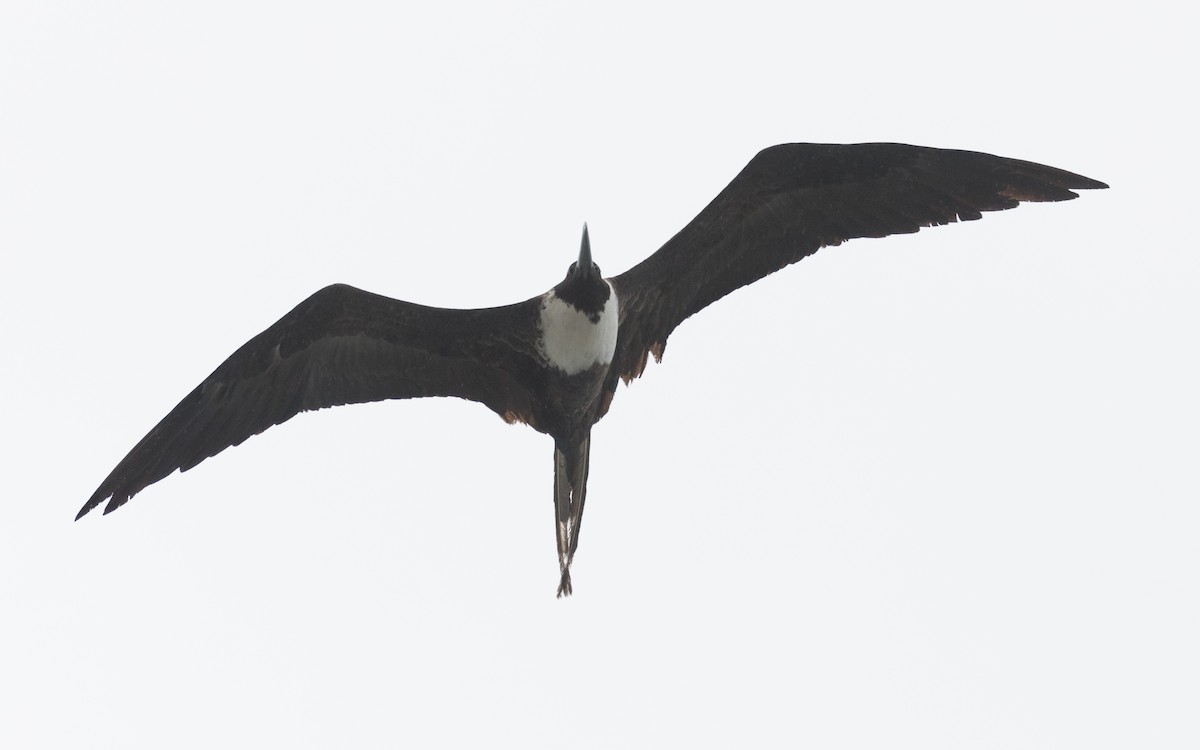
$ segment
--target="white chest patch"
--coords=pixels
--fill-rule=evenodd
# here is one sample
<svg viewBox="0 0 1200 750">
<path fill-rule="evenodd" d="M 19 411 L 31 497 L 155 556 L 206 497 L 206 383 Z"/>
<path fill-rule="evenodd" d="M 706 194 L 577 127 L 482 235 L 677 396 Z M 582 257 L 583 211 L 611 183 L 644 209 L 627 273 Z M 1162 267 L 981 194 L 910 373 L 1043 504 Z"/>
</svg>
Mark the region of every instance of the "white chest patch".
<svg viewBox="0 0 1200 750">
<path fill-rule="evenodd" d="M 597 364 L 606 365 L 612 361 L 616 346 L 618 321 L 618 303 L 615 292 L 609 283 L 610 295 L 596 322 L 569 304 L 559 299 L 552 290 L 543 296 L 540 314 L 541 330 L 541 350 L 548 363 L 568 375 L 577 374 Z"/>
</svg>

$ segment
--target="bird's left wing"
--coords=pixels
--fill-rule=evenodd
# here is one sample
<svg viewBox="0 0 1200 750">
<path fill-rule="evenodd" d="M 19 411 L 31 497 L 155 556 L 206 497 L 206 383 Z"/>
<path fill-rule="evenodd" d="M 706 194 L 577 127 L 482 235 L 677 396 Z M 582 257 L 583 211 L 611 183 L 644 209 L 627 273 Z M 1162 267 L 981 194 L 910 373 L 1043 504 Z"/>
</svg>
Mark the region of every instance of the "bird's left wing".
<svg viewBox="0 0 1200 750">
<path fill-rule="evenodd" d="M 77 519 L 108 499 L 104 512 L 112 512 L 140 490 L 178 470 L 185 470 L 301 412 L 343 404 L 431 396 L 452 396 L 481 402 L 509 421 L 533 421 L 529 387 L 538 355 L 529 348 L 537 318 L 537 299 L 499 308 L 464 310 L 432 308 L 396 300 L 343 285 L 333 285 L 317 292 L 234 353 L 184 399 L 128 453 L 80 510 Z"/>
<path fill-rule="evenodd" d="M 1053 167 L 981 153 L 888 143 L 866 144 L 782 144 L 761 151 L 707 207 L 651 257 L 611 280 L 620 301 L 620 322 L 616 354 L 607 385 L 611 392 L 618 376 L 627 382 L 641 375 L 651 354 L 660 360 L 668 336 L 685 319 L 729 293 L 828 246 L 855 238 L 917 232 L 919 228 L 981 218 L 981 212 L 1013 208 L 1023 201 L 1059 201 L 1078 197 L 1073 190 L 1108 187 L 1103 183 Z"/>
</svg>

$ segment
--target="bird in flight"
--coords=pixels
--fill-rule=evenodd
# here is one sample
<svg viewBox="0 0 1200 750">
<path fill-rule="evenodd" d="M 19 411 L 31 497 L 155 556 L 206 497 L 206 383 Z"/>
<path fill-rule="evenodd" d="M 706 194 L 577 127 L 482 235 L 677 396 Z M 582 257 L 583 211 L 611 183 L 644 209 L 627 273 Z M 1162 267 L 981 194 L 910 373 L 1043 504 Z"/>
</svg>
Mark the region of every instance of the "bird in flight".
<svg viewBox="0 0 1200 750">
<path fill-rule="evenodd" d="M 572 594 L 570 569 L 577 547 L 586 494 L 592 426 L 608 412 L 620 379 L 628 384 L 642 374 L 650 356 L 660 362 L 669 336 L 680 323 L 720 298 L 824 248 L 855 238 L 887 236 L 980 217 L 982 212 L 1009 209 L 1024 201 L 1061 201 L 1078 197 L 1074 190 L 1107 188 L 1104 183 L 1049 166 L 976 152 L 886 143 L 864 144 L 782 144 L 762 150 L 707 207 L 656 252 L 621 275 L 605 278 L 593 260 L 586 224 L 579 253 L 564 279 L 545 294 L 503 307 L 464 310 L 426 307 L 335 283 L 315 293 L 232 354 L 135 445 L 85 503 L 76 520 L 106 501 L 105 514 L 117 509 L 138 492 L 178 470 L 183 471 L 299 413 L 344 404 L 434 396 L 457 397 L 482 403 L 509 423 L 522 422 L 554 439 L 553 499 L 560 575 L 557 596 Z"/>
</svg>

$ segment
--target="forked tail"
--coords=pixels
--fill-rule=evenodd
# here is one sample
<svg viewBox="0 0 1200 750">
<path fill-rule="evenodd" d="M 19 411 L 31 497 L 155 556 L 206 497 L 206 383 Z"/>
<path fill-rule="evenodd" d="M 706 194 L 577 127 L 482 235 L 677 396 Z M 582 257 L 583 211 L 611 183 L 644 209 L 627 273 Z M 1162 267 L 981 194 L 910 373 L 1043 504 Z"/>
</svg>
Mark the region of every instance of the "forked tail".
<svg viewBox="0 0 1200 750">
<path fill-rule="evenodd" d="M 556 441 L 554 459 L 554 497 L 556 521 L 556 535 L 561 575 L 557 596 L 561 597 L 572 593 L 570 568 L 577 546 L 586 493 L 590 448 L 590 434 L 577 445 L 560 444 Z"/>
</svg>

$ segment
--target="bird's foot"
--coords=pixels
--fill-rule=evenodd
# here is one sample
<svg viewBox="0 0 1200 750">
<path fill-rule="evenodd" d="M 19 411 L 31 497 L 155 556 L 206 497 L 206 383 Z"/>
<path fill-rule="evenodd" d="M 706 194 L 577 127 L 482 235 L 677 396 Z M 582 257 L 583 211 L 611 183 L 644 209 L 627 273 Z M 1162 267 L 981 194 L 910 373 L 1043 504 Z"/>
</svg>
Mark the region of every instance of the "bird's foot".
<svg viewBox="0 0 1200 750">
<path fill-rule="evenodd" d="M 564 568 L 561 577 L 557 593 L 557 598 L 561 598 L 572 594 L 572 586 L 569 568 Z"/>
</svg>

